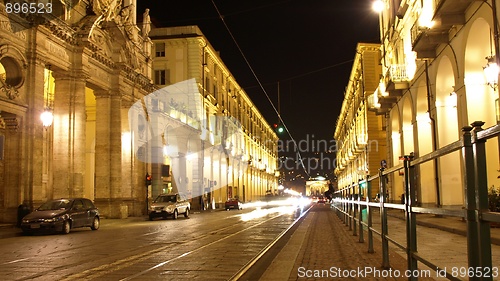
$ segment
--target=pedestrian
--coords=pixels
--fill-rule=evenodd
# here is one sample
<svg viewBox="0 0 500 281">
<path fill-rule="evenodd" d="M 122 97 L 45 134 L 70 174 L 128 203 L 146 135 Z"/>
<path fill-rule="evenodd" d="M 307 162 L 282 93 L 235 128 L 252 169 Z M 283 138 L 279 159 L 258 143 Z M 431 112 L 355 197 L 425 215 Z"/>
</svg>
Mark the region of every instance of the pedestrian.
<svg viewBox="0 0 500 281">
<path fill-rule="evenodd" d="M 31 212 L 30 208 L 25 200 L 23 203 L 18 206 L 17 215 L 17 227 L 21 227 L 22 220 L 24 216 L 25 216 Z"/>
</svg>

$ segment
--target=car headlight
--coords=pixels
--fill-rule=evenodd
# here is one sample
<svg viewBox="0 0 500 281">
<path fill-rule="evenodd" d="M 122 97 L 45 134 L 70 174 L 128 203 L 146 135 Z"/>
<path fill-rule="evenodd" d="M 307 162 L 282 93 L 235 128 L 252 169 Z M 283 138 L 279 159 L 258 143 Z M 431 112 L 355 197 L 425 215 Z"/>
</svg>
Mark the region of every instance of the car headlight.
<svg viewBox="0 0 500 281">
<path fill-rule="evenodd" d="M 174 206 L 170 206 L 172 205 L 168 206 L 167 205 L 167 210 L 168 212 L 172 212 L 174 210 Z"/>
<path fill-rule="evenodd" d="M 27 219 L 23 219 L 22 222 L 24 223 L 28 223 L 31 222 Z"/>
<path fill-rule="evenodd" d="M 45 219 L 44 220 L 45 223 L 50 223 L 59 221 L 63 220 L 63 217 L 53 217 L 55 218 Z"/>
</svg>

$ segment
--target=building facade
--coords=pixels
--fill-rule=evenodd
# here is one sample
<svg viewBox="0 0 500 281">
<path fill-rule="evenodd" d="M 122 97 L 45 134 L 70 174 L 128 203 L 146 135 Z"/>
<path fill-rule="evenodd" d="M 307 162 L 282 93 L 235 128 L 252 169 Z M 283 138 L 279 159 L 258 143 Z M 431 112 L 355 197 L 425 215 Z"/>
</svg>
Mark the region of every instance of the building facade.
<svg viewBox="0 0 500 281">
<path fill-rule="evenodd" d="M 153 64 L 154 82 L 157 87 L 166 87 L 194 78 L 199 89 L 199 99 L 201 107 L 201 129 L 200 138 L 191 139 L 199 148 L 188 150 L 197 152 L 191 162 L 186 162 L 186 171 L 195 171 L 199 176 L 199 187 L 191 187 L 202 191 L 202 199 L 204 206 L 221 207 L 228 198 L 236 197 L 245 202 L 258 200 L 268 190 L 277 190 L 277 151 L 278 137 L 255 106 L 198 27 L 193 25 L 177 27 L 157 28 L 152 29 L 150 36 L 154 44 L 154 53 Z M 233 120 L 229 123 L 236 129 L 229 133 L 224 131 L 227 126 L 223 124 L 228 120 Z M 169 165 L 173 159 L 166 157 L 165 164 Z"/>
<path fill-rule="evenodd" d="M 385 127 L 386 121 L 383 115 L 377 114 L 376 110 L 370 108 L 372 94 L 378 86 L 381 73 L 380 56 L 381 44 L 358 43 L 355 57 L 340 114 L 336 124 L 334 138 L 337 142 L 337 154 L 335 172 L 337 179 L 338 188 L 352 194 L 359 194 L 373 198 L 377 192 L 377 188 L 372 188 L 371 194 L 367 194 L 367 185 L 358 185 L 359 181 L 365 180 L 367 175 L 373 175 L 378 173 L 382 161 L 386 161 L 387 151 Z M 377 186 L 378 180 L 371 182 L 371 184 Z"/>
<path fill-rule="evenodd" d="M 484 1 L 473 1 L 433 0 L 413 1 L 407 0 L 389 1 L 383 0 L 383 7 L 380 13 L 380 25 L 382 48 L 382 77 L 378 88 L 373 94 L 371 108 L 386 116 L 389 152 L 388 161 L 389 166 L 394 166 L 400 163 L 399 156 L 413 154 L 418 157 L 424 155 L 458 140 L 461 135 L 461 129 L 475 121 L 485 121 L 484 129 L 499 122 L 498 89 L 498 69 L 494 70 L 495 81 L 486 79 L 485 71 L 487 66 L 498 61 L 499 56 L 498 25 L 496 0 Z M 434 161 L 427 162 L 419 167 L 417 185 L 418 202 L 423 205 L 452 206 L 460 206 L 464 205 L 462 160 L 459 151 Z M 487 141 L 487 164 L 488 186 L 499 186 L 499 158 L 498 139 Z M 403 193 L 403 178 L 392 174 L 390 189 L 391 195 L 398 196 Z"/>
<path fill-rule="evenodd" d="M 18 205 L 24 202 L 34 208 L 47 199 L 65 197 L 85 197 L 93 200 L 104 217 L 113 218 L 143 215 L 146 211 L 147 200 L 151 199 L 145 184 L 146 175 L 153 175 L 154 192 L 160 192 L 165 185 L 162 178 L 164 167 L 143 160 L 133 143 L 141 136 L 134 135 L 139 127 L 130 116 L 130 109 L 140 101 L 151 101 L 149 96 L 160 89 L 153 82 L 153 44 L 149 37 L 150 29 L 147 12 L 143 15 L 144 21 L 140 29 L 136 23 L 136 0 L 82 0 L 70 3 L 56 1 L 42 14 L 16 12 L 9 1 L 0 1 L 0 159 L 0 222 L 15 222 Z M 246 95 L 240 94 L 238 85 L 222 68 L 220 73 L 210 75 L 228 83 L 224 87 L 231 87 L 237 98 L 225 101 L 224 107 L 214 104 L 217 97 L 211 89 L 204 101 L 209 108 L 208 113 L 240 115 L 248 134 L 245 145 L 241 160 L 251 164 L 247 176 L 242 178 L 233 194 L 252 199 L 276 180 L 272 171 L 275 166 L 273 145 L 268 141 L 276 138 Z M 177 73 L 185 72 L 185 78 L 198 77 L 221 62 L 212 50 L 207 66 L 200 63 L 206 57 L 199 52 L 198 74 L 187 73 L 187 67 Z M 179 155 L 170 164 L 180 170 L 179 185 L 193 183 L 182 163 L 186 160 Z M 194 133 L 206 132 L 210 124 L 194 125 L 201 120 L 184 119 L 184 124 L 188 124 Z M 198 169 L 210 169 L 212 163 L 208 160 Z M 193 180 L 200 182 L 205 179 L 196 171 L 197 177 Z M 219 169 L 212 172 L 222 174 L 228 170 Z M 238 172 L 223 174 L 235 178 Z M 203 85 L 204 79 L 198 79 L 196 85 Z M 224 156 L 234 152 L 227 147 Z M 211 175 L 211 184 L 215 185 L 216 177 Z M 196 90 L 205 93 L 205 89 L 201 86 Z M 245 195 L 243 185 L 249 187 Z"/>
<path fill-rule="evenodd" d="M 122 144 L 122 133 L 128 130 L 126 110 L 134 101 L 152 90 L 150 53 L 151 43 L 146 34 L 142 34 L 135 21 L 135 0 L 115 1 L 84 0 L 72 5 L 54 1 L 45 13 L 17 13 L 8 1 L 0 1 L 0 69 L 2 80 L 0 97 L 2 153 L 0 173 L 0 220 L 5 221 L 15 221 L 17 206 L 25 202 L 33 207 L 50 198 L 81 196 L 92 199 L 107 218 L 141 214 L 145 209 L 143 177 L 145 170 L 144 165 L 137 162 Z M 46 109 L 53 122 L 42 124 L 41 115 Z"/>
</svg>

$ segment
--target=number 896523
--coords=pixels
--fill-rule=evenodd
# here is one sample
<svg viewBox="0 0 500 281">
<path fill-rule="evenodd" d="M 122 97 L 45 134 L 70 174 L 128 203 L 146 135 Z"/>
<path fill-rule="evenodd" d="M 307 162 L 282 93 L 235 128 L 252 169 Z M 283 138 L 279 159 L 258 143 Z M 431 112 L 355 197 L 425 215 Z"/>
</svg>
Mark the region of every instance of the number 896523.
<svg viewBox="0 0 500 281">
<path fill-rule="evenodd" d="M 5 3 L 5 12 L 8 14 L 45 14 L 52 13 L 52 3 L 48 1 L 38 1 L 34 0 L 26 2 L 27 1 L 14 1 L 10 1 Z"/>
</svg>

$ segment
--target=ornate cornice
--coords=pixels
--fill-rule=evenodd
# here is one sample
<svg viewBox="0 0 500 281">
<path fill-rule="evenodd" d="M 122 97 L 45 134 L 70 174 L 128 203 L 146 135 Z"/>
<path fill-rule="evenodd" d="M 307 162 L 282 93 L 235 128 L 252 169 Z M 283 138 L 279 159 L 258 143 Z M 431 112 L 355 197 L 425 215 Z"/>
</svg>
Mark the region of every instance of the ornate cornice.
<svg viewBox="0 0 500 281">
<path fill-rule="evenodd" d="M 68 23 L 58 18 L 54 17 L 50 19 L 51 20 L 45 19 L 43 26 L 44 26 L 49 30 L 53 33 L 52 34 L 59 38 L 63 40 L 67 43 L 71 45 L 77 45 L 78 43 L 77 37 L 76 35 L 77 31 L 66 24 Z"/>
</svg>

